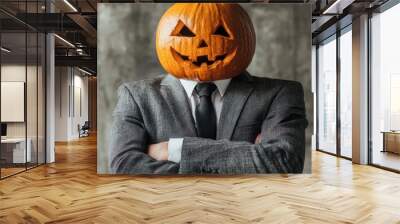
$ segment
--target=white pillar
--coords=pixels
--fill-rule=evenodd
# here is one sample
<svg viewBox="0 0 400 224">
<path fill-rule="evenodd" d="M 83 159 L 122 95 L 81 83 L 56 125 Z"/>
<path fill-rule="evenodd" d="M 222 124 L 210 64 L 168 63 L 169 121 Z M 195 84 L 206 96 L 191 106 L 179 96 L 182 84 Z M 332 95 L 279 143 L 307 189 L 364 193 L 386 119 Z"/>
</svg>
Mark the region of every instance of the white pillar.
<svg viewBox="0 0 400 224">
<path fill-rule="evenodd" d="M 55 161 L 55 147 L 54 143 L 55 125 L 55 49 L 54 34 L 47 34 L 46 39 L 47 50 L 46 55 L 47 64 L 46 79 L 46 100 L 47 104 L 46 113 L 47 117 L 46 118 L 46 147 L 47 145 L 46 152 L 46 163 L 51 163 Z"/>
<path fill-rule="evenodd" d="M 352 60 L 353 64 L 352 69 L 353 76 L 352 83 L 352 93 L 353 97 L 352 104 L 352 145 L 353 149 L 352 154 L 352 159 L 354 163 L 363 164 L 368 164 L 368 15 L 365 14 L 353 19 L 352 28 Z"/>
<path fill-rule="evenodd" d="M 54 143 L 55 125 L 55 66 L 55 51 L 54 34 L 47 34 L 46 39 L 47 50 L 46 55 L 47 66 L 46 75 L 47 73 L 46 80 L 46 101 L 47 105 L 46 112 L 46 147 L 47 145 L 46 152 L 46 163 L 51 163 L 55 161 L 55 147 Z"/>
<path fill-rule="evenodd" d="M 46 35 L 46 163 L 50 163 L 55 162 L 55 146 L 54 142 L 55 130 L 55 45 L 54 34 L 50 33 Z M 49 12 L 54 12 L 54 6 L 50 1 L 46 1 L 46 12 L 51 13 Z"/>
</svg>

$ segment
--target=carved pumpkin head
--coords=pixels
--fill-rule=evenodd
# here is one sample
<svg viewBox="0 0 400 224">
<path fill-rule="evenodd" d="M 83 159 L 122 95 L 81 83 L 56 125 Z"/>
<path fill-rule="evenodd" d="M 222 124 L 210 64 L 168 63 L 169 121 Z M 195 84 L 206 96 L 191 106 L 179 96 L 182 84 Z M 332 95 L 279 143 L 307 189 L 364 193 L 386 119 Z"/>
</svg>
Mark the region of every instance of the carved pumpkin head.
<svg viewBox="0 0 400 224">
<path fill-rule="evenodd" d="M 255 50 L 255 32 L 251 20 L 243 8 L 237 4 L 209 3 L 177 3 L 170 7 L 162 17 L 158 25 L 156 37 L 156 48 L 159 60 L 161 64 L 167 72 L 179 78 L 201 81 L 210 81 L 231 78 L 238 75 L 245 70 L 251 61 Z"/>
</svg>

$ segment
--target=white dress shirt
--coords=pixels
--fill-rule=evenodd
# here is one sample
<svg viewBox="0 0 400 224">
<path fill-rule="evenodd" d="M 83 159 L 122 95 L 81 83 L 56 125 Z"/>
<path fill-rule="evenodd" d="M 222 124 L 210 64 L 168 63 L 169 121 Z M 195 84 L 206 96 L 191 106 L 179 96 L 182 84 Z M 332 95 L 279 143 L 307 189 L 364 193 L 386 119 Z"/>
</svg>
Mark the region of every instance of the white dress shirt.
<svg viewBox="0 0 400 224">
<path fill-rule="evenodd" d="M 223 101 L 223 97 L 229 84 L 232 79 L 226 79 L 222 80 L 212 81 L 217 86 L 217 90 L 212 93 L 211 99 L 216 112 L 217 126 L 218 124 L 222 108 Z M 195 112 L 196 106 L 199 102 L 199 98 L 197 94 L 194 90 L 198 82 L 191 80 L 179 79 L 187 95 L 190 100 L 190 104 L 193 117 L 195 121 Z M 170 138 L 168 144 L 168 160 L 174 162 L 179 163 L 181 159 L 181 155 L 183 140 L 183 138 Z"/>
</svg>

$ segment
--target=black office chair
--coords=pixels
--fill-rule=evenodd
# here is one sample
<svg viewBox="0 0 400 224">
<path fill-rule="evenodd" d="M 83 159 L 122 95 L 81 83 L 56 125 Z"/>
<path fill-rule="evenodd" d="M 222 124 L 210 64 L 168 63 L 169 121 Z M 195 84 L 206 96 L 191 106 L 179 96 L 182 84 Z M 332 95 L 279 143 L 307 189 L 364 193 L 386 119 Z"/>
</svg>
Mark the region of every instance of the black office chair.
<svg viewBox="0 0 400 224">
<path fill-rule="evenodd" d="M 79 138 L 82 137 L 87 137 L 89 135 L 89 131 L 90 127 L 89 121 L 85 121 L 85 122 L 80 128 L 80 125 L 78 125 L 79 133 Z"/>
</svg>

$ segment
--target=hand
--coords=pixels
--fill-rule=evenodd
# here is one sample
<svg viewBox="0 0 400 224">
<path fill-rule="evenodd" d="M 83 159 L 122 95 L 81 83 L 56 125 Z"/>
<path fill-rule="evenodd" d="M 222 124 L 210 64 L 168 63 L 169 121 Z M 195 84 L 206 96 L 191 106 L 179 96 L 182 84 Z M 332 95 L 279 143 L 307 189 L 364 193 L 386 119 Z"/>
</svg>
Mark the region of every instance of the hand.
<svg viewBox="0 0 400 224">
<path fill-rule="evenodd" d="M 255 140 L 255 144 L 259 144 L 261 141 L 261 134 L 258 134 Z"/>
<path fill-rule="evenodd" d="M 164 142 L 162 142 L 155 144 L 153 144 L 149 145 L 148 150 L 148 155 L 153 158 L 159 161 L 162 160 L 168 160 L 168 141 Z"/>
</svg>

